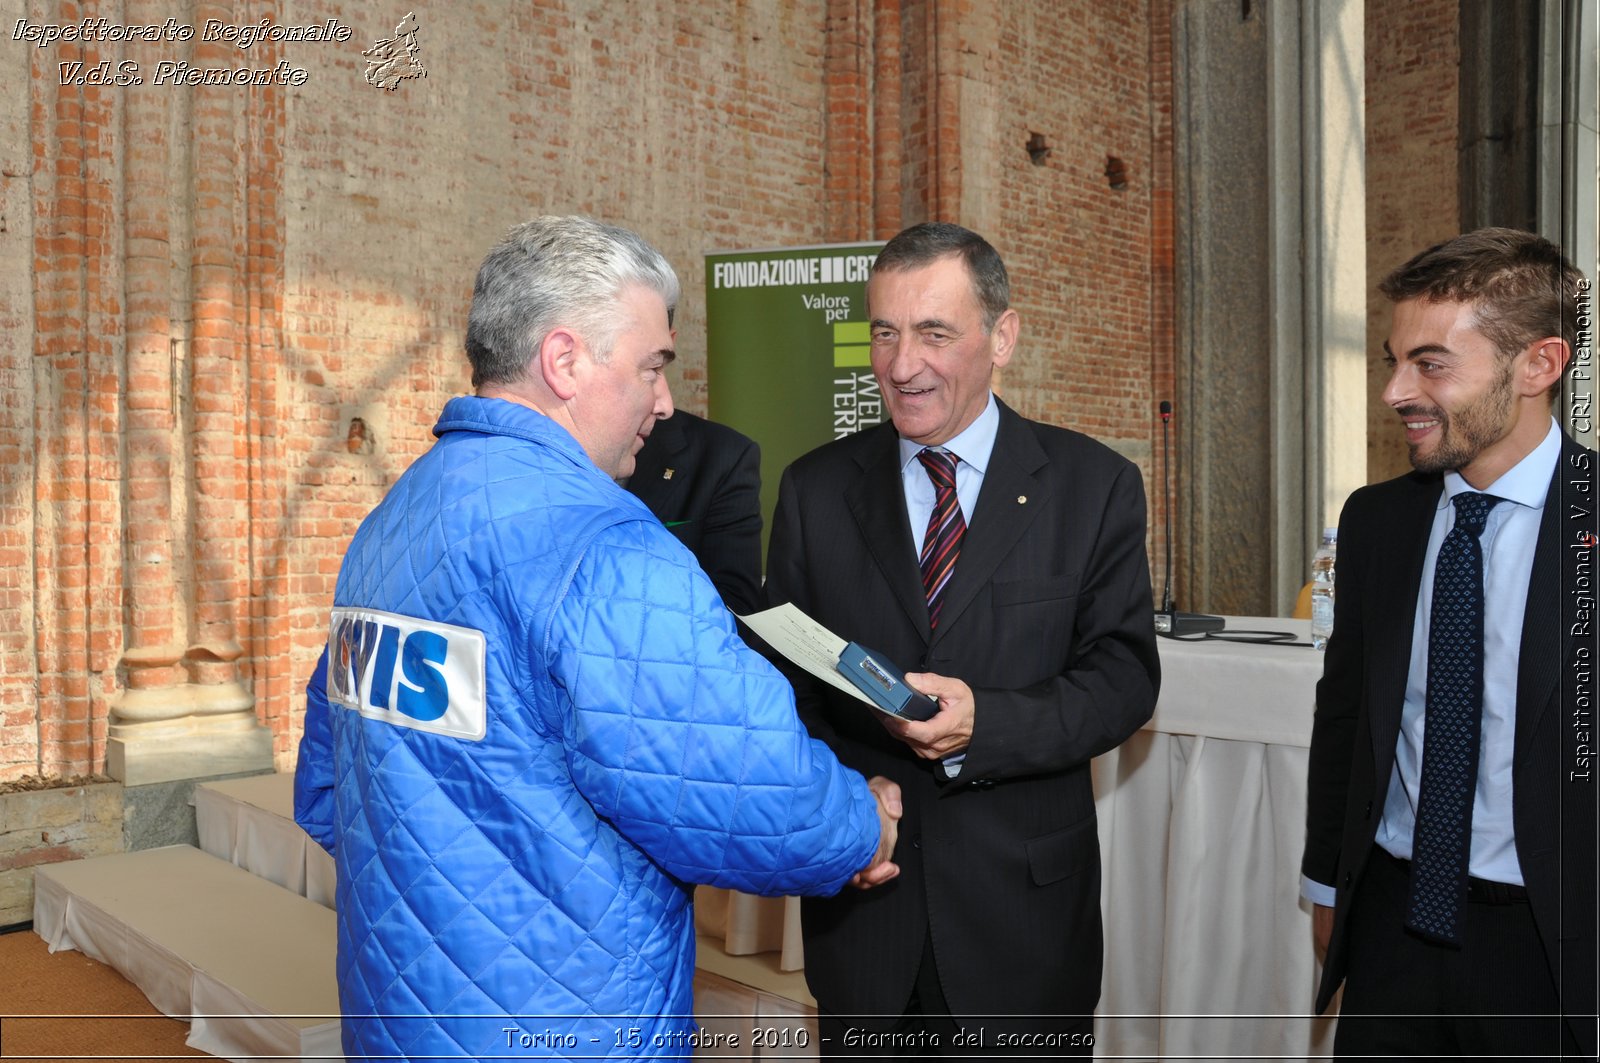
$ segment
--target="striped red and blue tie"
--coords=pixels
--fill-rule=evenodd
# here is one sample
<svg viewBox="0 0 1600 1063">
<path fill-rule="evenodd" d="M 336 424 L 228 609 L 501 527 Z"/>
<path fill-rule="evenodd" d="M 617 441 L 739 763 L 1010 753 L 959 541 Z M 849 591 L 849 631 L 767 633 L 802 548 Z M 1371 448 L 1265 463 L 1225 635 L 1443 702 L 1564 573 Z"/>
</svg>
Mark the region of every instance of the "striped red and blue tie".
<svg viewBox="0 0 1600 1063">
<path fill-rule="evenodd" d="M 959 459 L 948 452 L 927 448 L 917 454 L 936 490 L 935 502 L 929 521 L 920 558 L 921 575 L 928 602 L 930 629 L 937 628 L 945 588 L 950 578 L 959 555 L 966 528 L 956 489 L 956 464 Z"/>
</svg>

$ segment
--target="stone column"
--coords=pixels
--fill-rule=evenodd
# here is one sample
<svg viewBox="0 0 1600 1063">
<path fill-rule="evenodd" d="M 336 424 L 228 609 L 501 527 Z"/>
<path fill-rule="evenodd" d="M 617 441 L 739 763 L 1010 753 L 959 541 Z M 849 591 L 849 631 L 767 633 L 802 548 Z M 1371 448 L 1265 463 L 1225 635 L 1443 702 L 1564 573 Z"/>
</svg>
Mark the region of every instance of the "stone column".
<svg viewBox="0 0 1600 1063">
<path fill-rule="evenodd" d="M 1541 142 L 1560 149 L 1539 151 L 1540 233 L 1560 244 L 1569 259 L 1592 283 L 1587 298 L 1587 328 L 1580 314 L 1579 341 L 1556 413 L 1564 428 L 1584 445 L 1594 449 L 1600 439 L 1597 422 L 1594 350 L 1596 300 L 1593 287 L 1600 279 L 1600 129 L 1600 0 L 1543 0 L 1540 114 Z"/>
<path fill-rule="evenodd" d="M 1180 608 L 1220 613 L 1276 615 L 1286 612 L 1305 578 L 1316 531 L 1336 516 L 1345 496 L 1365 481 L 1365 261 L 1363 1 L 1359 0 L 1277 0 L 1239 5 L 1185 0 L 1174 9 L 1175 149 L 1178 191 L 1179 381 L 1177 539 L 1187 543 L 1188 571 L 1176 580 Z"/>
<path fill-rule="evenodd" d="M 186 677 L 181 666 L 186 625 L 180 615 L 174 553 L 174 495 L 180 514 L 183 507 L 182 481 L 173 475 L 182 468 L 178 367 L 187 363 L 182 342 L 173 328 L 173 238 L 168 95 L 140 91 L 126 93 L 123 115 L 125 260 L 124 265 L 127 386 L 125 402 L 124 482 L 127 486 L 124 574 L 127 631 L 121 665 L 123 688 L 111 705 L 116 728 L 166 715 L 171 691 L 184 685 Z M 158 57 L 150 45 L 129 45 L 127 54 L 142 67 L 152 67 Z M 129 18 L 141 18 L 152 4 L 129 5 Z"/>
<path fill-rule="evenodd" d="M 1295 415 L 1303 408 L 1298 396 L 1273 382 L 1267 370 L 1272 350 L 1270 159 L 1273 88 L 1269 81 L 1270 33 L 1276 24 L 1261 6 L 1178 0 L 1173 18 L 1174 114 L 1176 197 L 1177 360 L 1172 445 L 1175 549 L 1188 563 L 1171 577 L 1180 609 L 1262 616 L 1273 612 L 1268 571 L 1272 547 L 1272 413 L 1276 403 L 1289 403 Z"/>
<path fill-rule="evenodd" d="M 1348 495 L 1366 482 L 1366 248 L 1364 0 L 1312 0 L 1302 5 L 1301 52 L 1302 85 L 1301 164 L 1304 195 L 1299 214 L 1298 241 L 1291 234 L 1293 223 L 1280 217 L 1278 262 L 1293 262 L 1297 246 L 1304 265 L 1301 338 L 1285 337 L 1278 347 L 1278 361 L 1297 360 L 1303 350 L 1308 404 L 1304 438 L 1307 451 L 1303 474 L 1303 530 L 1296 541 L 1284 540 L 1275 577 L 1279 600 L 1304 584 L 1319 528 L 1334 524 Z M 1294 498 L 1290 495 L 1279 513 L 1281 529 L 1292 528 Z"/>
<path fill-rule="evenodd" d="M 246 388 L 247 294 L 241 270 L 247 256 L 246 219 L 240 215 L 237 191 L 243 169 L 239 149 L 244 112 L 259 95 L 226 88 L 197 87 L 175 94 L 129 92 L 126 153 L 129 422 L 126 471 L 131 490 L 125 571 L 129 606 L 123 689 L 112 705 L 107 771 L 128 786 L 272 769 L 272 735 L 256 720 L 254 696 L 238 671 L 249 581 Z M 227 43 L 194 41 L 192 62 L 199 66 L 228 66 L 239 59 Z M 236 22 L 231 8 L 201 5 L 194 13 L 196 25 L 210 18 Z M 129 4 L 130 16 L 159 22 L 155 3 Z M 173 146 L 165 135 L 175 116 L 185 143 Z M 191 315 L 186 330 L 171 312 Z"/>
<path fill-rule="evenodd" d="M 1463 232 L 1491 225 L 1536 231 L 1539 220 L 1539 197 L 1541 24 L 1550 5 L 1539 0 L 1507 4 L 1496 0 L 1461 0 L 1459 15 L 1461 57 L 1459 87 L 1459 200 Z"/>
</svg>

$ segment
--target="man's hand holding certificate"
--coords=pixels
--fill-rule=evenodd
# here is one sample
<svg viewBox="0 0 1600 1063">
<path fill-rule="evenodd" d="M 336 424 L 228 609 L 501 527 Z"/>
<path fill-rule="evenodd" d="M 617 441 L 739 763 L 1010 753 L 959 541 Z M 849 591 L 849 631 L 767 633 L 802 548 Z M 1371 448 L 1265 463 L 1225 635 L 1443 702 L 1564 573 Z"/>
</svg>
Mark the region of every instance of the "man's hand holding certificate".
<svg viewBox="0 0 1600 1063">
<path fill-rule="evenodd" d="M 938 706 L 919 689 L 906 683 L 904 675 L 893 662 L 859 644 L 842 639 L 789 603 L 739 618 L 774 649 L 817 678 L 888 715 L 909 720 L 926 720 L 938 713 Z"/>
<path fill-rule="evenodd" d="M 961 751 L 968 746 L 973 732 L 974 698 L 970 687 L 961 680 L 932 673 L 903 673 L 891 662 L 863 646 L 840 638 L 789 603 L 740 618 L 786 658 L 816 677 L 880 711 L 882 725 L 923 759 L 944 761 L 947 774 L 953 778 L 959 771 Z"/>
<path fill-rule="evenodd" d="M 973 730 L 975 700 L 970 687 L 961 680 L 932 673 L 906 673 L 905 678 L 909 685 L 937 703 L 938 713 L 924 721 L 885 716 L 881 722 L 888 730 L 924 759 L 945 761 L 948 775 L 954 778 L 961 763 L 957 756 L 969 746 Z"/>
</svg>

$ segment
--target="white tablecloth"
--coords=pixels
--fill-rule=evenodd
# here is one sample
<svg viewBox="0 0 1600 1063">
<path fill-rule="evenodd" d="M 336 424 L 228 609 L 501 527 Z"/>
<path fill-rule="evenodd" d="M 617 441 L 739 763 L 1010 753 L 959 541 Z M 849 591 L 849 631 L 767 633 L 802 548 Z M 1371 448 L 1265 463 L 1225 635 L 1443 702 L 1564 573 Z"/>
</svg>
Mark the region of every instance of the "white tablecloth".
<svg viewBox="0 0 1600 1063">
<path fill-rule="evenodd" d="M 1312 947 L 1310 909 L 1298 896 L 1314 686 L 1321 673 L 1322 655 L 1308 647 L 1161 639 L 1162 693 L 1155 717 L 1144 731 L 1094 764 L 1103 864 L 1103 903 L 1106 933 L 1104 987 L 1097 1017 L 1097 1058 L 1297 1058 L 1331 1051 L 1332 1020 L 1310 1018 L 1318 970 Z M 1227 628 L 1290 631 L 1305 641 L 1308 622 L 1273 618 L 1229 618 Z"/>
<path fill-rule="evenodd" d="M 1307 646 L 1159 639 L 1164 691 L 1148 727 L 1093 765 L 1102 852 L 1105 929 L 1104 987 L 1096 1025 L 1098 1058 L 1154 1059 L 1188 1056 L 1294 1058 L 1330 1052 L 1333 1020 L 1310 1017 L 1318 970 L 1312 947 L 1309 906 L 1299 899 L 1298 868 L 1303 845 L 1307 763 L 1316 683 L 1323 655 Z M 784 971 L 803 965 L 794 900 L 765 900 L 702 888 L 698 895 L 702 931 L 726 939 L 729 955 L 782 949 Z M 1229 617 L 1228 630 L 1288 631 L 1306 644 L 1309 622 L 1289 619 Z"/>
</svg>

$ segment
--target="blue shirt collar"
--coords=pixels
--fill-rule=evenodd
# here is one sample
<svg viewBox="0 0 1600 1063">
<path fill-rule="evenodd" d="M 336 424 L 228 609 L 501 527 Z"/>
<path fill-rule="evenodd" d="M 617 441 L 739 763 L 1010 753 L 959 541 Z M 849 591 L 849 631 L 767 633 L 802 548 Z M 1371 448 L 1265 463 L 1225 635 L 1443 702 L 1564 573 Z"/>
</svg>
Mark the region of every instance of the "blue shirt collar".
<svg viewBox="0 0 1600 1063">
<path fill-rule="evenodd" d="M 1546 436 L 1530 453 L 1485 489 L 1484 493 L 1542 511 L 1559 458 L 1562 436 L 1553 417 Z M 1444 488 L 1437 507 L 1442 509 L 1450 505 L 1456 494 L 1476 491 L 1458 471 L 1450 470 L 1443 475 Z"/>
<path fill-rule="evenodd" d="M 984 409 L 972 423 L 954 437 L 942 444 L 940 448 L 956 455 L 961 462 L 970 466 L 981 475 L 985 474 L 995 441 L 999 422 L 998 407 L 994 394 L 990 392 Z M 922 444 L 900 437 L 898 441 L 902 472 L 915 460 L 917 455 L 926 447 Z"/>
</svg>

